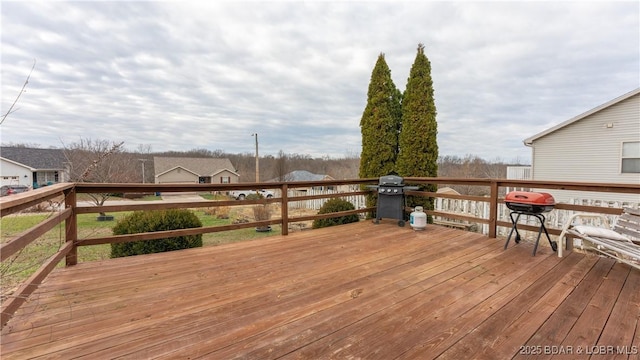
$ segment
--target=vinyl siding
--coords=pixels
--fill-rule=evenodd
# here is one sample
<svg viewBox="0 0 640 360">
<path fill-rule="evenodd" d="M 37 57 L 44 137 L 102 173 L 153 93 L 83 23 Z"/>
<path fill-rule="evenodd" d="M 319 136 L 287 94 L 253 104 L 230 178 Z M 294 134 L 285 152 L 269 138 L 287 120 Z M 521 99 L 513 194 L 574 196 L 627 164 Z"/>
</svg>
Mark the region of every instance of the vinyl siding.
<svg viewBox="0 0 640 360">
<path fill-rule="evenodd" d="M 233 183 L 237 183 L 239 182 L 239 178 L 237 174 L 227 170 L 224 170 L 212 176 L 212 183 L 218 184 L 221 183 L 221 179 L 224 177 L 229 177 L 232 184 Z"/>
<path fill-rule="evenodd" d="M 2 159 L 0 163 L 0 185 L 19 185 L 32 186 L 32 172 L 26 167 L 9 162 Z M 7 177 L 7 179 L 3 178 Z"/>
<path fill-rule="evenodd" d="M 640 183 L 640 174 L 621 174 L 621 153 L 622 143 L 626 141 L 640 141 L 640 95 L 636 95 L 588 116 L 535 140 L 532 144 L 532 152 L 533 180 L 601 182 L 606 183 Z M 566 198 L 568 196 L 589 196 L 589 193 L 583 193 L 563 191 L 554 191 L 554 197 Z M 633 194 L 628 197 L 628 201 L 640 202 L 640 195 Z M 615 194 L 614 198 L 619 199 L 620 195 Z M 612 123 L 612 128 L 606 125 Z"/>
<path fill-rule="evenodd" d="M 199 179 L 198 175 L 196 175 L 190 172 L 180 168 L 176 168 L 161 175 L 156 178 L 156 183 L 198 183 Z"/>
</svg>

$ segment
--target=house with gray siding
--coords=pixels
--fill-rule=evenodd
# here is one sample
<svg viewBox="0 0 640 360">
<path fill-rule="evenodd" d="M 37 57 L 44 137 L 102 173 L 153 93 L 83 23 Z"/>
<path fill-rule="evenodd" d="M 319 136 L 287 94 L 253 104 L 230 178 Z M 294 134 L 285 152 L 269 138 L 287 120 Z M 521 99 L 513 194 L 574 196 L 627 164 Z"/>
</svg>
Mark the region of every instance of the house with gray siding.
<svg viewBox="0 0 640 360">
<path fill-rule="evenodd" d="M 636 184 L 640 183 L 640 88 L 634 90 L 524 140 L 524 144 L 532 149 L 532 167 L 531 172 L 533 180 L 595 182 Z M 625 202 L 637 205 L 640 201 L 640 194 L 597 194 L 598 199 L 593 199 L 593 193 L 561 190 L 548 190 L 558 202 L 569 202 L 578 199 L 600 200 L 604 202 Z"/>
<path fill-rule="evenodd" d="M 212 183 L 219 184 L 239 182 L 239 175 L 235 170 L 230 160 L 225 158 L 198 158 L 176 157 L 154 157 L 155 183 Z"/>
<path fill-rule="evenodd" d="M 1 185 L 23 185 L 35 188 L 62 182 L 68 181 L 68 163 L 62 149 L 45 149 L 37 148 L 4 146 L 0 148 L 0 179 Z"/>
</svg>

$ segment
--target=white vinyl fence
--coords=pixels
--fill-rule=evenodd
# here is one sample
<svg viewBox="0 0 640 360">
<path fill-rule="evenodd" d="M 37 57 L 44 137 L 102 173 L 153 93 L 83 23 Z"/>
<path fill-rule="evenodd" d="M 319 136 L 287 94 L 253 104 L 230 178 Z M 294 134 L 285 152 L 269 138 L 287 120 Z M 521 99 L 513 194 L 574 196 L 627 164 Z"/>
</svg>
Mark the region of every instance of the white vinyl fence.
<svg viewBox="0 0 640 360">
<path fill-rule="evenodd" d="M 318 199 L 295 201 L 290 201 L 289 204 L 289 209 L 308 209 L 319 210 L 325 202 L 330 199 L 324 198 L 322 199 Z M 340 192 L 336 190 L 308 190 L 303 192 L 295 190 L 289 190 L 288 193 L 289 200 L 290 200 L 296 196 L 305 196 L 335 194 L 339 194 Z M 366 207 L 365 196 L 363 195 L 348 195 L 341 197 L 353 204 L 356 209 L 360 209 Z"/>
<path fill-rule="evenodd" d="M 456 199 L 436 198 L 435 203 L 436 211 L 488 219 L 489 215 L 489 202 Z M 546 219 L 545 225 L 549 228 L 562 228 L 571 215 L 575 214 L 575 211 L 555 209 L 543 214 Z M 639 208 L 640 203 L 616 202 L 593 199 L 571 199 L 569 204 L 620 208 L 625 207 Z M 292 201 L 288 204 L 290 209 L 309 209 L 318 210 L 329 199 L 314 199 L 312 200 Z M 456 224 L 467 224 L 476 231 L 486 235 L 489 231 L 489 225 L 480 223 L 472 224 L 458 220 L 435 216 L 434 220 L 441 223 Z M 342 197 L 350 202 L 358 209 L 366 207 L 365 195 L 350 195 Z M 498 220 L 502 221 L 511 222 L 509 215 L 511 211 L 502 202 L 498 207 Z M 518 223 L 539 227 L 539 220 L 533 216 L 522 215 Z M 340 192 L 333 190 L 307 190 L 304 195 L 336 194 Z M 511 228 L 498 227 L 496 236 L 507 237 Z M 522 236 L 526 238 L 537 236 L 537 232 L 520 231 Z M 605 215 L 610 224 L 614 224 L 618 216 L 612 215 Z M 290 198 L 303 195 L 298 191 L 293 190 L 288 193 Z M 591 225 L 600 225 L 595 222 Z"/>
<path fill-rule="evenodd" d="M 489 203 L 466 200 L 436 198 L 435 208 L 438 211 L 462 215 L 478 217 L 487 219 L 489 216 Z M 575 214 L 575 211 L 555 209 L 551 211 L 543 214 L 546 218 L 545 225 L 550 228 L 562 228 L 571 215 Z M 638 208 L 640 204 L 636 203 L 604 201 L 595 199 L 571 199 L 568 203 L 576 205 L 582 205 L 619 208 L 626 207 Z M 509 216 L 510 211 L 503 202 L 498 205 L 498 221 L 512 222 Z M 520 223 L 538 227 L 540 225 L 538 219 L 533 216 L 521 215 L 519 222 Z M 487 224 L 476 224 L 477 231 L 487 235 L 489 230 Z M 511 228 L 498 227 L 497 232 L 497 236 L 507 236 Z M 610 224 L 614 224 L 618 217 L 615 215 L 605 215 Z M 446 219 L 436 216 L 435 220 L 446 221 Z M 523 235 L 531 236 L 525 231 Z M 461 222 L 456 220 L 448 220 L 453 221 Z"/>
</svg>

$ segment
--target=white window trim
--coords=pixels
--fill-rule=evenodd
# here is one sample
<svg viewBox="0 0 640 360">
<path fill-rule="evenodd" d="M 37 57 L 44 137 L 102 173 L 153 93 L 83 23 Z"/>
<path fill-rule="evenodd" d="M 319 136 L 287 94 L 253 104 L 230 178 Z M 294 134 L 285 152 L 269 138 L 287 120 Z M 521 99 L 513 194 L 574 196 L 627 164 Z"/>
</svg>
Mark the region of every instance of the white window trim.
<svg viewBox="0 0 640 360">
<path fill-rule="evenodd" d="M 623 160 L 626 159 L 640 159 L 640 154 L 636 154 L 638 155 L 638 157 L 632 156 L 634 157 L 625 157 L 624 154 L 624 144 L 627 143 L 636 143 L 640 144 L 640 141 L 636 140 L 629 140 L 627 141 L 623 141 L 620 143 L 619 172 L 621 175 L 632 174 L 637 174 L 639 173 L 631 172 L 623 172 Z"/>
</svg>

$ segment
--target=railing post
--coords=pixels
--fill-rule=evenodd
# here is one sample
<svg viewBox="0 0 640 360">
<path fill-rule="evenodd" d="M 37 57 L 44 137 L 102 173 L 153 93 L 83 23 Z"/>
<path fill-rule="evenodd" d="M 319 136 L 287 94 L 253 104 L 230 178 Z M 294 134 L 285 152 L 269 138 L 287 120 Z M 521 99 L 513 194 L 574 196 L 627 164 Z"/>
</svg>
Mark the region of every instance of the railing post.
<svg viewBox="0 0 640 360">
<path fill-rule="evenodd" d="M 72 242 L 74 245 L 77 239 L 77 212 L 76 214 L 77 200 L 75 187 L 65 193 L 64 204 L 65 202 L 65 208 L 72 208 L 72 212 L 69 218 L 65 219 L 65 242 Z M 77 246 L 73 245 L 72 249 L 70 251 L 66 256 L 66 266 L 72 266 L 77 264 Z"/>
<path fill-rule="evenodd" d="M 284 183 L 281 187 L 281 235 L 288 235 L 288 185 Z"/>
<path fill-rule="evenodd" d="M 489 221 L 489 231 L 488 236 L 491 238 L 496 238 L 497 232 L 497 223 L 498 201 L 498 185 L 497 181 L 493 180 L 492 179 L 490 189 L 490 198 Z"/>
</svg>

